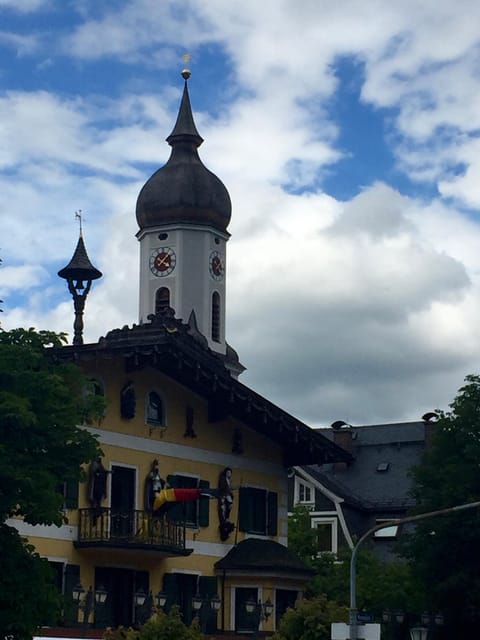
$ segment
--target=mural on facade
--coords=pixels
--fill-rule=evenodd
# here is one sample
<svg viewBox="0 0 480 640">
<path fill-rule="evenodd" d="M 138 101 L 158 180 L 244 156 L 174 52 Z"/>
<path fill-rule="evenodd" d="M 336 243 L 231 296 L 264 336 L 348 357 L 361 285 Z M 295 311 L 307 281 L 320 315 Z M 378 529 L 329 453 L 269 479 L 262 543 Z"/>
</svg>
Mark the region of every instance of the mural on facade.
<svg viewBox="0 0 480 640">
<path fill-rule="evenodd" d="M 218 486 L 218 505 L 219 525 L 220 537 L 222 541 L 227 540 L 229 536 L 233 531 L 235 527 L 233 523 L 229 519 L 233 504 L 232 468 L 226 466 L 219 475 Z"/>
<path fill-rule="evenodd" d="M 96 460 L 91 463 L 89 470 L 88 495 L 92 511 L 93 524 L 95 524 L 97 519 L 101 514 L 103 501 L 107 496 L 107 482 L 108 472 L 103 465 L 101 457 L 97 457 Z"/>
</svg>

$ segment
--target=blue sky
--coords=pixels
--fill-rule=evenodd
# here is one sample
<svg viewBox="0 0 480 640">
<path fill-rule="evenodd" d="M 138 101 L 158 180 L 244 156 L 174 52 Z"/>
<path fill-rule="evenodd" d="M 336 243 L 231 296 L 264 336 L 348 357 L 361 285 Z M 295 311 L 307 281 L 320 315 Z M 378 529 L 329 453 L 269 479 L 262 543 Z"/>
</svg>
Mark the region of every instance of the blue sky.
<svg viewBox="0 0 480 640">
<path fill-rule="evenodd" d="M 316 427 L 341 419 L 357 424 L 418 418 L 428 410 L 447 407 L 466 374 L 478 371 L 480 347 L 479 229 L 480 187 L 480 37 L 477 29 L 480 7 L 475 0 L 404 0 L 400 3 L 314 0 L 183 0 L 139 0 L 102 2 L 86 0 L 0 0 L 0 231 L 2 327 L 33 326 L 71 333 L 73 319 L 72 302 L 56 272 L 69 261 L 79 235 L 74 211 L 83 210 L 85 241 L 92 261 L 105 275 L 91 291 L 86 310 L 86 340 L 95 341 L 109 329 L 138 321 L 138 253 L 134 202 L 143 183 L 169 156 L 165 139 L 173 127 L 182 90 L 183 53 L 190 52 L 190 95 L 198 129 L 205 140 L 199 152 L 205 164 L 225 182 L 233 202 L 227 270 L 228 284 L 227 337 L 247 367 L 242 381 Z"/>
</svg>

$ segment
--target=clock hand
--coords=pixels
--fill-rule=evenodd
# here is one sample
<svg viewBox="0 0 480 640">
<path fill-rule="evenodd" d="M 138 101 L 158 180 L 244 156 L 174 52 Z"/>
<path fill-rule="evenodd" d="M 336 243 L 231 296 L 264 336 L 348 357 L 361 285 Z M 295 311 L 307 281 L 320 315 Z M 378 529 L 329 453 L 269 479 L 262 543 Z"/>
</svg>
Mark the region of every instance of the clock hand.
<svg viewBox="0 0 480 640">
<path fill-rule="evenodd" d="M 170 259 L 170 256 L 167 254 L 165 254 L 163 258 L 160 258 L 159 264 L 162 265 L 167 265 L 167 261 L 168 263 Z"/>
</svg>

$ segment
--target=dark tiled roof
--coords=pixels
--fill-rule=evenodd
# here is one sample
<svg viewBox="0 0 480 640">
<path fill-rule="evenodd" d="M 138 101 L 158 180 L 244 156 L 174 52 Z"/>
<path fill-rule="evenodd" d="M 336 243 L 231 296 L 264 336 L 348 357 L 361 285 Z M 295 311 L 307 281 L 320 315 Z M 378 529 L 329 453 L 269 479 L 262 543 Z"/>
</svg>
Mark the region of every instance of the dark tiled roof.
<svg viewBox="0 0 480 640">
<path fill-rule="evenodd" d="M 300 558 L 286 547 L 276 542 L 269 540 L 251 538 L 241 542 L 233 547 L 224 558 L 218 561 L 215 565 L 216 571 L 249 571 L 253 573 L 263 572 L 264 575 L 268 573 L 286 573 L 292 576 L 302 576 L 308 579 L 314 572 Z"/>
<path fill-rule="evenodd" d="M 53 357 L 59 360 L 90 361 L 99 358 L 121 357 L 124 361 L 125 371 L 130 372 L 148 367 L 159 370 L 208 400 L 209 422 L 219 422 L 232 416 L 282 446 L 285 466 L 351 460 L 349 454 L 326 438 L 318 431 L 311 428 L 241 383 L 232 376 L 223 358 L 208 348 L 205 338 L 192 326 L 174 317 L 173 309 L 168 308 L 156 315 L 150 315 L 148 323 L 112 330 L 97 343 L 67 346 L 51 350 Z"/>
<path fill-rule="evenodd" d="M 366 509 L 387 510 L 411 506 L 413 501 L 409 494 L 412 484 L 410 473 L 411 468 L 420 462 L 425 446 L 425 423 L 419 422 L 384 424 L 352 427 L 353 463 L 344 468 L 334 464 L 305 467 L 308 472 L 331 491 L 353 506 L 361 506 Z M 321 430 L 325 436 L 332 438 L 332 431 Z"/>
<path fill-rule="evenodd" d="M 197 149 L 203 141 L 196 128 L 192 113 L 186 82 L 177 120 L 172 133 L 167 139 L 173 150 L 167 163 L 153 174 L 145 184 L 139 194 L 136 207 L 136 217 L 140 229 L 173 223 L 209 225 L 225 233 L 231 217 L 231 204 L 230 197 L 226 188 L 219 178 L 205 167 L 200 159 Z"/>
</svg>

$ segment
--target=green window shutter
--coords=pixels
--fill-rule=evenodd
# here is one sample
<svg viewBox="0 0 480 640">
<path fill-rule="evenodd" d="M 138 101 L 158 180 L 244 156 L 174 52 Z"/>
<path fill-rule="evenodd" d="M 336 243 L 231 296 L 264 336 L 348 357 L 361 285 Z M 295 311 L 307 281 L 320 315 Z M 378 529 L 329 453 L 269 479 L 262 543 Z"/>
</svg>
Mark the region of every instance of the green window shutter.
<svg viewBox="0 0 480 640">
<path fill-rule="evenodd" d="M 239 487 L 239 529 L 242 531 L 247 532 L 252 529 L 252 525 L 251 492 L 250 488 L 246 487 Z"/>
<path fill-rule="evenodd" d="M 267 534 L 273 536 L 277 536 L 278 507 L 278 498 L 277 493 L 273 492 L 267 492 Z"/>
<path fill-rule="evenodd" d="M 206 598 L 210 598 L 217 593 L 217 576 L 199 576 L 198 584 L 200 595 Z"/>
<path fill-rule="evenodd" d="M 78 509 L 78 493 L 79 485 L 78 480 L 74 479 L 70 479 L 65 482 L 65 507 L 68 509 Z"/>
<path fill-rule="evenodd" d="M 198 500 L 193 501 L 189 501 L 173 503 L 168 512 L 170 519 L 181 523 L 185 522 L 189 526 L 198 526 Z M 198 486 L 197 479 L 185 476 L 177 475 L 171 475 L 167 477 L 167 483 L 170 488 L 195 488 Z"/>
<path fill-rule="evenodd" d="M 213 596 L 218 594 L 217 579 L 215 576 L 199 576 L 198 583 L 198 591 L 203 598 L 210 600 Z M 215 635 L 217 630 L 217 616 L 208 604 L 203 606 L 205 607 L 204 612 L 206 615 L 206 627 L 205 632 L 208 634 Z"/>
<path fill-rule="evenodd" d="M 199 501 L 198 524 L 201 527 L 207 527 L 209 524 L 210 498 L 206 497 L 200 497 Z M 200 480 L 199 485 L 201 489 L 206 489 L 210 487 L 210 483 L 205 480 Z"/>
<path fill-rule="evenodd" d="M 167 574 L 169 573 L 163 575 L 163 589 L 162 589 L 166 596 L 165 611 L 168 612 L 173 606 L 178 605 L 180 601 L 180 591 L 179 587 L 178 574 L 173 573 Z"/>
<path fill-rule="evenodd" d="M 65 568 L 64 597 L 64 614 L 65 622 L 69 625 L 73 625 L 77 623 L 77 606 L 73 598 L 73 590 L 80 582 L 80 565 L 72 565 L 68 564 Z"/>
</svg>

